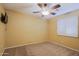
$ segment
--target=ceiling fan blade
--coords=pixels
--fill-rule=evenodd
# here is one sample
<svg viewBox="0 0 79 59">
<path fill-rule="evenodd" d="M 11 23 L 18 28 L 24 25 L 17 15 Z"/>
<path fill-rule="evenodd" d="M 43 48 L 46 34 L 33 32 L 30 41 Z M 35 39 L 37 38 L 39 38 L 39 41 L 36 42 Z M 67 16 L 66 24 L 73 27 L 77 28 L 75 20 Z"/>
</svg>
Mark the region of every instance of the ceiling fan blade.
<svg viewBox="0 0 79 59">
<path fill-rule="evenodd" d="M 49 14 L 55 15 L 57 14 L 53 12 Z"/>
<path fill-rule="evenodd" d="M 40 13 L 40 11 L 35 11 L 32 13 Z"/>
<path fill-rule="evenodd" d="M 62 6 L 59 4 L 56 5 L 52 7 L 52 9 L 56 9 Z"/>
<path fill-rule="evenodd" d="M 42 8 L 42 3 L 38 3 L 37 5 L 41 8 Z"/>
<path fill-rule="evenodd" d="M 47 7 L 47 3 L 44 3 L 44 7 Z"/>
<path fill-rule="evenodd" d="M 40 8 L 44 7 L 47 7 L 47 3 L 39 3 L 37 4 Z"/>
</svg>

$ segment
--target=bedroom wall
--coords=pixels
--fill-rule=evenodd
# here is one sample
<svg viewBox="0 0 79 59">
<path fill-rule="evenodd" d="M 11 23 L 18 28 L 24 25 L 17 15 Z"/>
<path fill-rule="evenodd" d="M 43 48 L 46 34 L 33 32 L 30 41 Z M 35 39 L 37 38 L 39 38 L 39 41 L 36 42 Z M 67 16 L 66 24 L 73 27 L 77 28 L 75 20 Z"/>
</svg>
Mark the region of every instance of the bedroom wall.
<svg viewBox="0 0 79 59">
<path fill-rule="evenodd" d="M 19 46 L 26 45 L 30 44 L 35 43 L 45 42 L 46 41 L 48 36 L 47 35 L 48 31 L 47 33 L 47 21 L 45 20 L 40 19 L 35 17 L 32 15 L 33 16 L 25 14 L 24 14 L 17 12 L 9 10 L 7 10 L 8 16 L 7 32 L 6 35 L 6 44 L 5 48 L 15 47 Z"/>
<path fill-rule="evenodd" d="M 50 42 L 54 42 L 65 46 L 79 51 L 79 37 L 75 38 L 76 37 L 70 37 L 57 35 L 57 20 L 60 18 L 67 17 L 67 18 L 71 16 L 75 16 L 73 15 L 78 16 L 79 16 L 79 10 L 78 10 L 76 11 L 75 11 L 69 14 L 62 15 L 55 17 L 50 20 L 49 20 L 48 24 L 49 22 L 49 40 Z M 78 28 L 79 28 L 79 27 L 78 26 Z"/>
<path fill-rule="evenodd" d="M 7 26 L 6 40 L 4 41 L 6 41 L 5 44 L 5 48 L 14 47 L 25 45 L 36 43 L 44 42 L 48 40 L 48 41 L 53 42 L 55 42 L 66 46 L 74 49 L 79 51 L 79 45 L 78 47 L 79 43 L 79 38 L 76 38 L 64 36 L 59 36 L 56 34 L 57 24 L 56 24 L 58 19 L 60 18 L 74 16 L 74 15 L 79 16 L 79 10 L 73 12 L 69 14 L 63 15 L 58 16 L 53 18 L 48 21 L 40 19 L 30 15 L 24 14 L 17 12 L 9 10 L 7 10 L 8 16 L 9 18 Z M 2 26 L 3 28 L 4 25 L 0 25 L 0 28 Z M 3 45 L 0 46 L 1 48 Z M 1 42 L 0 42 L 1 44 L 3 43 Z M 0 30 L 2 33 L 1 29 Z M 2 24 L 1 22 L 0 24 Z M 1 38 L 0 40 L 2 40 Z"/>
<path fill-rule="evenodd" d="M 4 51 L 4 46 L 5 34 L 5 26 L 0 20 L 0 57 L 3 53 Z M 4 13 L 4 9 L 0 3 L 0 13 Z M 0 14 L 0 16 L 1 16 L 1 15 Z"/>
</svg>

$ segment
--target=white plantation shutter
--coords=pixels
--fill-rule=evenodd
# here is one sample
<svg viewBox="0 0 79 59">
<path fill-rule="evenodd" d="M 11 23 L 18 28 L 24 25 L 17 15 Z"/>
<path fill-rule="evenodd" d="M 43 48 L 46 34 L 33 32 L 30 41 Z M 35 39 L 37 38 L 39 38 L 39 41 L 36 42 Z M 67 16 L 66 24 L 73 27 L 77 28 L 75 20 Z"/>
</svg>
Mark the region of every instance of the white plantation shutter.
<svg viewBox="0 0 79 59">
<path fill-rule="evenodd" d="M 78 37 L 78 17 L 76 16 L 71 16 L 73 17 L 69 17 L 57 20 L 57 34 L 60 35 L 69 36 L 74 37 Z"/>
</svg>

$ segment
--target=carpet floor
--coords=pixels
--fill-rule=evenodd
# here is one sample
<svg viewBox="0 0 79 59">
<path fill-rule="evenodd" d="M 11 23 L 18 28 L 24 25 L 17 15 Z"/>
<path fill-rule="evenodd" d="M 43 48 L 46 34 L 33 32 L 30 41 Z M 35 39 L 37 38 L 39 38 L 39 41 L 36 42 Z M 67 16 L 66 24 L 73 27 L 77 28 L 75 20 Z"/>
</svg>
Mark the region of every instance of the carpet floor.
<svg viewBox="0 0 79 59">
<path fill-rule="evenodd" d="M 53 43 L 45 42 L 46 43 L 34 44 L 28 45 L 14 48 L 6 49 L 4 52 L 3 56 L 79 56 L 79 52 L 77 52 L 67 48 L 54 44 Z"/>
</svg>

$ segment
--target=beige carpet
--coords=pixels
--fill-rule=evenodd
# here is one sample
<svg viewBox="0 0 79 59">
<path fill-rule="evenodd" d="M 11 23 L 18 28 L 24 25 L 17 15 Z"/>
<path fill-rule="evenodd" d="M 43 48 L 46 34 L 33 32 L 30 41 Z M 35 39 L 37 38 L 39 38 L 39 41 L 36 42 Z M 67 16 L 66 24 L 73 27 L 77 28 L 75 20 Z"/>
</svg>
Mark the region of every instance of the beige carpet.
<svg viewBox="0 0 79 59">
<path fill-rule="evenodd" d="M 69 49 L 62 47 L 58 45 L 47 42 L 43 43 L 37 44 L 35 44 L 23 46 L 21 47 L 13 48 L 5 50 L 4 54 L 2 55 L 5 56 L 79 56 L 79 52 L 73 51 Z"/>
</svg>

